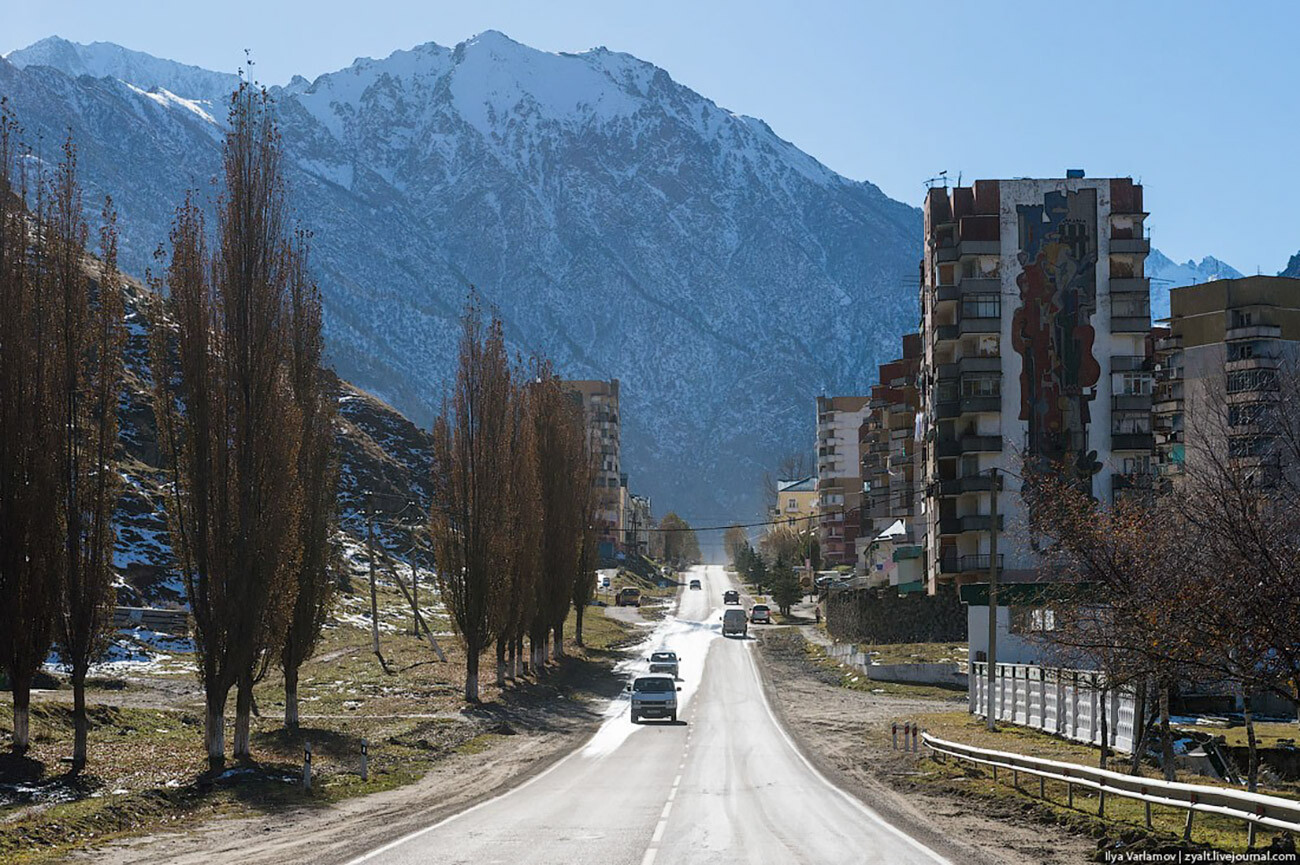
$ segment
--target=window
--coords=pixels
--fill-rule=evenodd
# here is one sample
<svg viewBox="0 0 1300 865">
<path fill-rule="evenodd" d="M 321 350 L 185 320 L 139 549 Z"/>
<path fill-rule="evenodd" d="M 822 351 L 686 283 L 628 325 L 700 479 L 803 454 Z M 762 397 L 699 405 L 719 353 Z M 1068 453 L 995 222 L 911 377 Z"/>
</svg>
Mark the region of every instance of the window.
<svg viewBox="0 0 1300 865">
<path fill-rule="evenodd" d="M 1254 391 L 1271 391 L 1277 389 L 1276 371 L 1265 369 L 1253 369 L 1249 370 L 1230 372 L 1227 377 L 1227 393 L 1236 393 Z"/>
<path fill-rule="evenodd" d="M 1147 317 L 1150 313 L 1149 300 L 1147 296 L 1139 294 L 1118 294 L 1112 296 L 1112 317 L 1135 318 Z"/>
<path fill-rule="evenodd" d="M 1238 328 L 1251 327 L 1253 323 L 1253 311 L 1232 310 L 1232 328 Z"/>
<path fill-rule="evenodd" d="M 936 402 L 950 402 L 956 400 L 958 395 L 958 391 L 956 383 L 949 380 L 941 382 L 936 389 Z"/>
<path fill-rule="evenodd" d="M 1229 438 L 1229 455 L 1233 458 L 1264 456 L 1270 452 L 1272 445 L 1272 437 L 1264 436 L 1234 436 Z"/>
<path fill-rule="evenodd" d="M 1000 296 L 996 294 L 973 294 L 963 298 L 962 305 L 962 318 L 1000 318 Z"/>
<path fill-rule="evenodd" d="M 973 477 L 980 473 L 979 459 L 977 455 L 972 454 L 962 455 L 961 462 L 961 477 Z"/>
<path fill-rule="evenodd" d="M 793 511 L 797 510 L 797 500 L 794 498 L 789 498 L 787 504 L 787 511 Z"/>
<path fill-rule="evenodd" d="M 1116 434 L 1146 434 L 1151 432 L 1151 415 L 1146 412 L 1127 412 L 1119 411 L 1112 414 L 1113 424 L 1112 432 Z"/>
<path fill-rule="evenodd" d="M 1022 634 L 1055 630 L 1056 626 L 1054 610 L 1049 608 L 1033 607 L 1012 607 L 1010 613 L 1010 632 L 1014 634 Z"/>
<path fill-rule="evenodd" d="M 1254 343 L 1228 343 L 1228 360 L 1242 360 L 1254 357 Z"/>
<path fill-rule="evenodd" d="M 1150 395 L 1152 391 L 1152 375 L 1140 372 L 1127 372 L 1120 375 L 1119 394 L 1124 395 Z"/>
<path fill-rule="evenodd" d="M 1151 457 L 1147 455 L 1132 457 L 1125 457 L 1122 462 L 1122 470 L 1125 475 L 1147 475 L 1151 474 Z"/>
<path fill-rule="evenodd" d="M 1229 425 L 1236 426 L 1258 425 L 1266 421 L 1271 406 L 1266 403 L 1242 403 L 1229 405 Z"/>
<path fill-rule="evenodd" d="M 979 376 L 963 376 L 962 381 L 962 397 L 983 397 L 1000 396 L 1001 375 L 981 375 Z"/>
</svg>

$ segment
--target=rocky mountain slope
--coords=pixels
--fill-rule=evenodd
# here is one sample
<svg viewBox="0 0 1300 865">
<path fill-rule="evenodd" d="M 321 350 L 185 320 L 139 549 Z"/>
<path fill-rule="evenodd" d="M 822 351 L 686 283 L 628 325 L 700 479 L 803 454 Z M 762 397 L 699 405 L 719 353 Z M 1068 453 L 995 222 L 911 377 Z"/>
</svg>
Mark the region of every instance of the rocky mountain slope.
<svg viewBox="0 0 1300 865">
<path fill-rule="evenodd" d="M 1240 278 L 1242 274 L 1233 267 L 1211 256 L 1205 256 L 1198 262 L 1192 259 L 1180 264 L 1173 261 L 1153 247 L 1148 257 L 1145 272 L 1151 280 L 1151 314 L 1153 322 L 1168 317 L 1170 313 L 1169 293 L 1171 289 L 1188 285 L 1197 284 L 1212 280 Z"/>
<path fill-rule="evenodd" d="M 126 382 L 119 409 L 121 469 L 124 485 L 115 520 L 118 536 L 113 562 L 119 574 L 118 603 L 124 605 L 183 606 L 183 588 L 171 558 L 170 537 L 166 516 L 166 474 L 162 469 L 156 434 L 150 355 L 150 335 L 155 326 L 168 326 L 159 298 L 134 280 L 127 285 L 126 319 L 128 334 L 125 350 Z M 431 453 L 429 436 L 391 407 L 346 382 L 340 380 L 337 434 L 340 463 L 340 531 L 338 539 L 346 564 L 355 574 L 364 571 L 365 524 L 360 512 L 370 503 L 382 513 L 376 522 L 378 543 L 394 557 L 428 567 L 428 556 L 413 550 L 411 528 L 421 523 L 426 512 Z M 412 496 L 417 506 L 406 509 L 407 496 Z"/>
<path fill-rule="evenodd" d="M 315 235 L 316 269 L 325 295 L 329 354 L 340 374 L 426 424 L 440 402 L 454 351 L 458 313 L 472 284 L 500 308 L 517 350 L 545 349 L 571 377 L 618 377 L 623 383 L 624 459 L 634 490 L 652 495 L 657 514 L 673 507 L 691 517 L 723 521 L 757 507 L 757 479 L 781 451 L 812 445 L 814 394 L 862 390 L 879 362 L 896 355 L 898 335 L 916 324 L 915 270 L 921 233 L 919 211 L 888 198 L 871 184 L 842 178 L 779 137 L 761 121 L 730 113 L 645 61 L 600 48 L 578 54 L 544 54 L 489 31 L 450 49 L 430 43 L 277 89 L 294 204 Z M 143 272 L 186 188 L 201 188 L 216 172 L 221 129 L 220 89 L 233 80 L 115 47 L 48 40 L 0 60 L 0 87 L 25 125 L 52 147 L 69 127 L 78 141 L 91 193 L 112 193 L 121 211 L 124 265 Z"/>
</svg>

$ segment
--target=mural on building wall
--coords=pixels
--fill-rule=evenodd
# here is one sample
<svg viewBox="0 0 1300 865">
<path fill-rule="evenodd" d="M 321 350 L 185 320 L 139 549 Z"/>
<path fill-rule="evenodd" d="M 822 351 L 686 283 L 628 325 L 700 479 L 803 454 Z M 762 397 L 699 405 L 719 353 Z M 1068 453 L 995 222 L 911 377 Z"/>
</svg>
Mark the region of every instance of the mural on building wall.
<svg viewBox="0 0 1300 865">
<path fill-rule="evenodd" d="M 1020 385 L 1021 402 L 1020 419 L 1028 422 L 1027 452 L 1041 458 L 1081 465 L 1092 462 L 1087 456 L 1087 431 L 1101 369 L 1094 355 L 1095 331 L 1090 320 L 1097 307 L 1096 269 L 1097 255 L 1097 196 L 1095 188 L 1075 191 L 1052 191 L 1045 193 L 1042 204 L 1018 205 L 1020 271 L 1017 280 L 1021 302 L 1012 319 L 1012 344 L 1023 360 Z"/>
</svg>

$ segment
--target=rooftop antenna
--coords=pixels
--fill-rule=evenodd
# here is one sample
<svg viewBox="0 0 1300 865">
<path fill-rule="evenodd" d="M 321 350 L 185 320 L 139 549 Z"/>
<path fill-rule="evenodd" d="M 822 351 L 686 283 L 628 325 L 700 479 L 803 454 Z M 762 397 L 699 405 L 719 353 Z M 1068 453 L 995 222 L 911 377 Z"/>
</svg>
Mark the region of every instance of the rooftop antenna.
<svg viewBox="0 0 1300 865">
<path fill-rule="evenodd" d="M 933 188 L 935 184 L 942 182 L 943 188 L 947 190 L 948 181 L 947 174 L 947 170 L 943 170 L 937 175 L 926 180 L 925 185 L 927 189 Z"/>
</svg>

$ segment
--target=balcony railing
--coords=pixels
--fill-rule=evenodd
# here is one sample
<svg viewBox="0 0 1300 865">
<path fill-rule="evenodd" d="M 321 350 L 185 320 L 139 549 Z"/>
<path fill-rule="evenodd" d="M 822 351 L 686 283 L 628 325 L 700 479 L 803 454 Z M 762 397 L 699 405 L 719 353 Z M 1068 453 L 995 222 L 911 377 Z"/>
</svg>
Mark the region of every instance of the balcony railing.
<svg viewBox="0 0 1300 865">
<path fill-rule="evenodd" d="M 1152 433 L 1112 433 L 1111 442 L 1111 450 L 1150 451 L 1154 449 L 1154 439 Z"/>
<path fill-rule="evenodd" d="M 1283 336 L 1280 325 L 1262 324 L 1228 328 L 1225 332 L 1225 341 L 1248 339 L 1271 338 L 1275 339 Z"/>
</svg>

